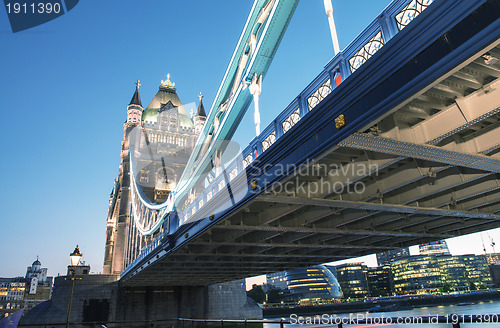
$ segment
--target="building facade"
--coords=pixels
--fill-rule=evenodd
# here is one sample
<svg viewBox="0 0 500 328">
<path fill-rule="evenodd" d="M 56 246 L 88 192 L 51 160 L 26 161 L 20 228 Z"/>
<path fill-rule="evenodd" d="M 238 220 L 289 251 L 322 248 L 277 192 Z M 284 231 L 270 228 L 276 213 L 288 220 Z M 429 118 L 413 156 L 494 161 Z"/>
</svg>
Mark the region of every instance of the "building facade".
<svg viewBox="0 0 500 328">
<path fill-rule="evenodd" d="M 366 276 L 368 269 L 368 267 L 362 263 L 348 263 L 342 265 L 336 266 L 337 278 L 345 298 L 364 298 L 369 295 L 367 278 Z"/>
<path fill-rule="evenodd" d="M 391 269 L 393 277 L 394 291 L 398 295 L 407 294 L 433 293 L 442 288 L 442 284 L 441 273 L 438 262 L 435 256 L 430 256 L 420 255 L 418 256 L 413 256 L 392 262 Z"/>
<path fill-rule="evenodd" d="M 443 287 L 441 288 L 445 292 L 467 290 L 469 287 L 469 283 L 467 277 L 467 272 L 465 264 L 462 258 L 457 256 L 445 255 L 436 256 L 440 270 L 441 278 Z"/>
<path fill-rule="evenodd" d="M 343 296 L 338 281 L 326 267 L 322 265 L 317 265 L 312 267 L 294 269 L 285 271 L 285 277 L 291 298 L 297 301 L 314 300 L 340 298 Z"/>
<path fill-rule="evenodd" d="M 281 271 L 281 272 L 272 273 L 270 274 L 266 274 L 266 281 L 268 286 L 273 286 L 281 290 L 285 290 L 288 289 L 285 271 Z"/>
<path fill-rule="evenodd" d="M 366 276 L 367 276 L 368 288 L 370 297 L 380 297 L 391 296 L 393 293 L 392 274 L 390 265 L 385 265 L 383 266 L 368 268 Z"/>
<path fill-rule="evenodd" d="M 447 245 L 446 241 L 442 240 L 441 240 L 439 241 L 438 241 L 422 244 L 419 245 L 419 254 L 422 255 L 450 255 L 450 252 Z"/>
<path fill-rule="evenodd" d="M 124 126 L 124 133 L 121 150 L 119 172 L 110 196 L 107 222 L 105 254 L 103 272 L 107 274 L 120 274 L 135 258 L 147 244 L 150 239 L 143 236 L 136 230 L 132 222 L 131 211 L 131 181 L 130 155 L 135 157 L 134 178 L 147 198 L 154 203 L 162 203 L 166 201 L 169 194 L 175 187 L 182 173 L 191 153 L 197 138 L 206 120 L 206 116 L 201 97 L 196 113 L 190 118 L 176 92 L 175 84 L 171 82 L 168 75 L 167 80 L 162 82 L 156 95 L 144 110 L 139 92 L 139 82 L 136 83 L 136 89 L 127 109 L 127 116 Z M 130 154 L 132 145 L 134 153 Z"/>
<path fill-rule="evenodd" d="M 393 262 L 391 268 L 393 278 L 394 290 L 397 294 L 412 294 L 442 292 L 456 292 L 492 288 L 493 282 L 486 256 L 482 255 L 461 255 L 457 256 L 447 255 L 420 255 L 418 256 L 413 256 Z"/>
<path fill-rule="evenodd" d="M 0 318 L 6 317 L 13 313 L 18 311 L 24 307 L 24 296 L 26 288 L 26 281 L 24 277 L 16 277 L 14 278 L 0 278 Z"/>
<path fill-rule="evenodd" d="M 26 285 L 24 297 L 24 304 L 25 312 L 30 310 L 37 305 L 51 298 L 53 283 L 53 277 L 47 276 L 47 268 L 42 268 L 41 263 L 38 258 L 31 264 L 33 265 L 27 267 L 27 270 L 25 278 Z"/>
<path fill-rule="evenodd" d="M 402 248 L 386 251 L 387 252 L 378 253 L 376 254 L 377 262 L 379 267 L 387 265 L 389 265 L 392 261 L 396 260 L 410 256 L 409 247 L 404 247 L 406 248 Z"/>
<path fill-rule="evenodd" d="M 492 274 L 488 264 L 488 257 L 485 255 L 460 255 L 459 258 L 461 258 L 464 263 L 466 271 L 466 277 L 469 283 L 469 289 L 482 289 L 489 288 L 493 287 L 494 283 Z"/>
</svg>

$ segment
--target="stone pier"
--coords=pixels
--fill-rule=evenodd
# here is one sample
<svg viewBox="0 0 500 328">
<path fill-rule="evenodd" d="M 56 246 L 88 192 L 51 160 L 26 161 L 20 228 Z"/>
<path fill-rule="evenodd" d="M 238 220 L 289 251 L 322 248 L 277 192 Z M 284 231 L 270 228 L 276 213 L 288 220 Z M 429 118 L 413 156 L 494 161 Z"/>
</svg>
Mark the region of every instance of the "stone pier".
<svg viewBox="0 0 500 328">
<path fill-rule="evenodd" d="M 77 275 L 74 284 L 70 322 L 75 323 L 96 322 L 111 327 L 153 327 L 170 327 L 177 322 L 160 321 L 169 319 L 186 318 L 213 319 L 262 319 L 262 311 L 258 305 L 246 296 L 244 280 L 233 281 L 209 286 L 126 288 L 120 286 L 117 275 Z M 68 277 L 62 276 L 55 279 L 54 289 L 51 300 L 44 302 L 25 314 L 20 323 L 24 326 L 35 327 L 61 327 L 66 321 L 71 282 Z M 113 324 L 113 322 L 130 322 L 139 321 L 131 325 Z M 90 327 L 88 325 L 71 325 L 71 327 L 82 326 Z"/>
</svg>

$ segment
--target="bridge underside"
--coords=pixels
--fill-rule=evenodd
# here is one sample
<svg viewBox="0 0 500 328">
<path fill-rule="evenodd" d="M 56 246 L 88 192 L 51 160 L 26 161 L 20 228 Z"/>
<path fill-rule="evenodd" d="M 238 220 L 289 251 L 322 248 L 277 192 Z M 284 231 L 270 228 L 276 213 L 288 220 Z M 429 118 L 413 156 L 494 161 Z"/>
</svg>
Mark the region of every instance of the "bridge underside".
<svg viewBox="0 0 500 328">
<path fill-rule="evenodd" d="M 500 227 L 500 60 L 500 41 L 496 40 L 463 62 L 393 107 L 383 115 L 320 154 L 292 174 L 282 173 L 282 178 L 267 185 L 261 175 L 258 180 L 262 192 L 220 220 L 216 220 L 169 254 L 125 283 L 130 286 L 154 284 L 175 285 L 205 285 L 294 268 L 355 257 Z M 287 140 L 285 136 L 269 149 Z M 312 133 L 310 138 L 319 138 Z"/>
</svg>

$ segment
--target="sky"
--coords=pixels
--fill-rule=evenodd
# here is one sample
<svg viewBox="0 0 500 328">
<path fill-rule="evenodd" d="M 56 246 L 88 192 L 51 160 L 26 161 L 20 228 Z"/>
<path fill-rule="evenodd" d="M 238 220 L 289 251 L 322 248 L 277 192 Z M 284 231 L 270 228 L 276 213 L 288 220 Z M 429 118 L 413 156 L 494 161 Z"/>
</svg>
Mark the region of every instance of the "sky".
<svg viewBox="0 0 500 328">
<path fill-rule="evenodd" d="M 141 94 L 143 105 L 147 105 L 168 73 L 176 84 L 178 94 L 183 103 L 197 102 L 199 91 L 203 92 L 205 108 L 209 110 L 253 3 L 249 0 L 185 1 L 139 0 L 113 1 L 83 0 L 70 12 L 41 26 L 12 34 L 5 9 L 0 8 L 0 94 L 3 124 L 0 132 L 3 142 L 0 168 L 3 173 L 0 192 L 0 277 L 24 276 L 26 269 L 38 256 L 51 275 L 65 274 L 70 255 L 77 243 L 86 262 L 94 273 L 102 272 L 106 221 L 109 197 L 120 161 L 120 149 L 127 106 L 133 94 L 136 80 L 141 79 Z M 334 53 L 322 0 L 301 0 L 264 81 L 260 101 L 262 129 L 270 123 L 324 67 Z M 388 4 L 390 0 L 333 0 L 334 14 L 341 48 L 345 48 Z M 448 242 L 453 253 L 482 252 L 481 239 L 477 236 Z M 251 109 L 244 119 L 234 138 L 244 148 L 255 135 Z M 500 234 L 496 231 L 489 234 L 496 239 Z"/>
</svg>

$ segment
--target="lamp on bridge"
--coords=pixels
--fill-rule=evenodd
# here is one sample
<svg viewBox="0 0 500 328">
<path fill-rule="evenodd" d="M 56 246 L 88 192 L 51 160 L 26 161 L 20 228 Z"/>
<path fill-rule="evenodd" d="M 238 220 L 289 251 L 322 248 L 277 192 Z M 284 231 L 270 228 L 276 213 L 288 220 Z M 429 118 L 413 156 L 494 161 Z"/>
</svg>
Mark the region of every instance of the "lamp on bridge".
<svg viewBox="0 0 500 328">
<path fill-rule="evenodd" d="M 71 282 L 70 292 L 68 301 L 68 305 L 66 323 L 66 328 L 70 328 L 70 318 L 72 299 L 73 298 L 74 284 L 75 280 L 79 280 L 82 278 L 75 278 L 75 274 L 81 274 L 82 270 L 77 271 L 80 267 L 80 261 L 83 255 L 80 253 L 78 245 L 77 245 L 74 251 L 70 255 L 70 263 L 71 263 L 68 267 L 68 271 L 67 276 L 69 277 L 64 280 L 70 280 Z M 87 271 L 88 274 L 88 268 Z"/>
<path fill-rule="evenodd" d="M 81 261 L 82 255 L 79 249 L 79 246 L 77 245 L 72 253 L 70 253 L 70 265 L 68 266 L 68 270 L 67 275 L 75 275 L 89 274 L 90 270 L 90 266 L 84 264 L 86 263 L 82 262 Z"/>
<path fill-rule="evenodd" d="M 82 254 L 80 253 L 78 245 L 77 245 L 74 251 L 70 255 L 71 266 L 78 266 L 81 258 L 82 258 Z"/>
</svg>

